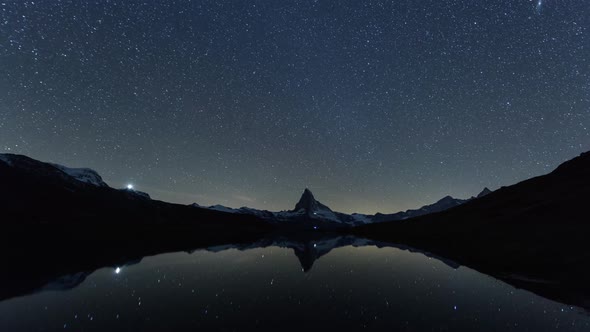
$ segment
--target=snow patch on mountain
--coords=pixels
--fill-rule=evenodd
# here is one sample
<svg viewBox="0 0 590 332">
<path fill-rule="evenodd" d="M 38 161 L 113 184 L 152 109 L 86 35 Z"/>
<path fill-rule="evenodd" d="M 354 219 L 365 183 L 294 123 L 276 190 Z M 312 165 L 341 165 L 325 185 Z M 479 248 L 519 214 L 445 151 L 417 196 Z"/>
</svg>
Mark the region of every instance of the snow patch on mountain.
<svg viewBox="0 0 590 332">
<path fill-rule="evenodd" d="M 72 177 L 78 181 L 97 186 L 102 187 L 107 187 L 108 185 L 104 182 L 99 174 L 95 171 L 91 169 L 87 168 L 70 168 L 62 165 L 50 163 L 51 165 Z"/>
<path fill-rule="evenodd" d="M 222 212 L 231 213 L 238 213 L 238 210 L 236 209 L 231 208 L 223 206 L 224 205 L 214 205 L 209 207 L 208 208 L 208 209 Z"/>
<path fill-rule="evenodd" d="M 0 154 L 0 161 L 11 167 L 15 167 L 23 171 L 32 172 L 39 174 L 53 174 L 57 176 L 92 185 L 102 187 L 108 187 L 108 186 L 97 172 L 88 168 L 72 168 L 57 164 L 41 162 L 23 155 L 11 154 Z"/>
</svg>

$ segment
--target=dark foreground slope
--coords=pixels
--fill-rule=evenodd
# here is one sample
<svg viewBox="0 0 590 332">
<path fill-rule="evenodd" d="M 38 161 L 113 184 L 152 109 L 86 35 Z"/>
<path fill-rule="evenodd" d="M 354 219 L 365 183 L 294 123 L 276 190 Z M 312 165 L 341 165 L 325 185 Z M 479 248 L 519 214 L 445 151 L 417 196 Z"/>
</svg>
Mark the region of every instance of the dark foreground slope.
<svg viewBox="0 0 590 332">
<path fill-rule="evenodd" d="M 0 298 L 22 294 L 37 288 L 60 276 L 93 269 L 115 262 L 123 262 L 166 251 L 184 250 L 223 244 L 256 241 L 271 229 L 270 225 L 251 216 L 240 216 L 214 211 L 153 200 L 138 192 L 114 189 L 107 186 L 98 186 L 79 181 L 51 165 L 24 156 L 4 155 L 4 159 L 9 158 L 9 163 L 0 161 L 0 257 L 5 268 L 0 279 Z"/>
<path fill-rule="evenodd" d="M 41 225 L 45 224 L 58 225 L 97 225 L 105 228 L 111 226 L 117 227 L 154 225 L 161 226 L 180 225 L 218 228 L 230 225 L 239 228 L 260 227 L 268 224 L 252 216 L 237 216 L 230 214 L 149 199 L 146 194 L 131 190 L 119 190 L 105 186 L 98 186 L 77 180 L 51 164 L 38 161 L 22 155 L 2 155 L 5 159 L 10 158 L 8 163 L 0 161 L 0 201 L 2 226 L 17 225 Z"/>
<path fill-rule="evenodd" d="M 442 212 L 404 221 L 389 222 L 358 227 L 355 233 L 374 239 L 403 243 L 430 251 L 547 296 L 590 309 L 590 201 L 590 153 L 587 152 L 561 165 L 551 173 L 524 181 L 508 187 L 504 187 L 486 196 L 469 202 L 461 206 Z"/>
</svg>

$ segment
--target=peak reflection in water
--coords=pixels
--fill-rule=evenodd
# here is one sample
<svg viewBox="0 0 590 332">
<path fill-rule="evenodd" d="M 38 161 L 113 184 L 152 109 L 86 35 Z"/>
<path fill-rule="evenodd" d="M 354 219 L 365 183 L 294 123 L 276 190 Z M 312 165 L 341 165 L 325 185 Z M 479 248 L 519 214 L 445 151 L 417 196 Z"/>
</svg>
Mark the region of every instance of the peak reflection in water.
<svg viewBox="0 0 590 332">
<path fill-rule="evenodd" d="M 452 266 L 422 254 L 389 247 L 379 248 L 364 240 L 351 237 L 329 237 L 299 240 L 275 238 L 248 245 L 214 247 L 189 253 L 181 252 L 148 257 L 135 264 L 101 269 L 83 278 L 78 286 L 65 291 L 48 291 L 0 302 L 0 331 L 87 329 L 118 331 L 139 330 L 274 330 L 331 329 L 353 330 L 360 329 L 428 331 L 437 330 L 465 331 L 532 330 L 585 331 L 590 327 L 588 317 L 576 309 L 544 299 L 529 292 L 516 289 L 502 282 L 465 267 Z M 293 256 L 294 250 L 301 264 Z"/>
</svg>

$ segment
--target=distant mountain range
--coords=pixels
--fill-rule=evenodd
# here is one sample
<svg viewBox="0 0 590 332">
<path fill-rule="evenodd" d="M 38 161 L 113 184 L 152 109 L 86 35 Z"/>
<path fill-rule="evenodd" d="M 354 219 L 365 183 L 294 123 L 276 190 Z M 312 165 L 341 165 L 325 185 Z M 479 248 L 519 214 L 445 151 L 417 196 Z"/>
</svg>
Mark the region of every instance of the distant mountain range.
<svg viewBox="0 0 590 332">
<path fill-rule="evenodd" d="M 389 214 L 364 215 L 338 213 L 316 200 L 311 191 L 305 190 L 293 210 L 277 212 L 264 211 L 247 208 L 233 209 L 221 206 L 204 207 L 168 203 L 150 199 L 149 195 L 137 191 L 110 188 L 95 171 L 83 168 L 72 168 L 38 161 L 22 155 L 0 154 L 0 249 L 12 279 L 24 280 L 22 288 L 12 286 L 0 287 L 7 294 L 15 294 L 45 285 L 55 277 L 76 273 L 110 261 L 113 257 L 147 255 L 192 246 L 216 248 L 230 243 L 245 248 L 269 236 L 274 239 L 268 244 L 292 247 L 306 270 L 331 246 L 360 244 L 347 238 L 332 241 L 329 233 L 340 235 L 352 234 L 370 240 L 362 243 L 395 243 L 420 249 L 452 260 L 548 297 L 590 308 L 590 251 L 588 247 L 590 220 L 587 206 L 590 202 L 590 151 L 563 163 L 548 174 L 529 179 L 491 192 L 486 188 L 478 196 L 467 199 L 445 197 L 435 203 L 418 209 Z M 75 284 L 84 277 L 80 274 L 61 282 L 66 285 Z M 296 238 L 302 233 L 314 237 L 312 242 L 302 242 Z M 89 252 L 92 258 L 87 265 L 83 259 Z"/>
<path fill-rule="evenodd" d="M 475 199 L 483 197 L 493 192 L 485 187 L 478 195 L 467 199 L 460 199 L 447 196 L 432 204 L 423 206 L 418 209 L 408 210 L 390 214 L 385 214 L 379 213 L 372 215 L 361 214 L 357 213 L 349 214 L 334 211 L 327 206 L 316 200 L 312 192 L 306 188 L 293 210 L 276 212 L 264 210 L 259 210 L 247 207 L 243 207 L 236 209 L 220 205 L 215 205 L 207 207 L 200 206 L 196 203 L 192 204 L 193 207 L 205 208 L 212 210 L 235 214 L 253 215 L 261 219 L 279 223 L 292 223 L 305 221 L 313 224 L 312 227 L 317 228 L 329 226 L 357 226 L 361 225 L 381 222 L 403 220 L 446 210 L 460 205 Z"/>
<path fill-rule="evenodd" d="M 194 203 L 191 207 L 235 215 L 243 215 L 257 218 L 267 222 L 288 225 L 298 225 L 303 227 L 316 228 L 349 227 L 379 222 L 401 220 L 412 218 L 445 210 L 486 195 L 491 192 L 487 187 L 476 196 L 466 199 L 460 199 L 447 196 L 434 203 L 414 210 L 410 210 L 389 214 L 378 213 L 374 215 L 358 214 L 359 213 L 347 214 L 334 211 L 317 200 L 309 189 L 305 189 L 294 209 L 287 211 L 274 212 L 244 207 L 236 209 L 220 205 L 204 207 Z M 70 192 L 83 192 L 99 190 L 105 192 L 115 190 L 134 199 L 151 200 L 149 194 L 128 188 L 116 189 L 110 188 L 96 171 L 88 168 L 72 168 L 57 164 L 41 162 L 22 155 L 8 154 L 0 154 L 0 162 L 12 170 L 27 174 L 31 177 L 41 177 L 45 180 L 62 182 L 62 189 L 66 188 Z M 43 180 L 39 185 L 42 189 Z"/>
</svg>

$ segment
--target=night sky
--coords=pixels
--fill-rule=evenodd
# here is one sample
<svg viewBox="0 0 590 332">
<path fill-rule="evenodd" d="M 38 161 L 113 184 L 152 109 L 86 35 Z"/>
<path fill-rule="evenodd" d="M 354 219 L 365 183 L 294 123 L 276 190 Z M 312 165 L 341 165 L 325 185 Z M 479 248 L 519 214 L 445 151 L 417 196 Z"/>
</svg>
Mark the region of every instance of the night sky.
<svg viewBox="0 0 590 332">
<path fill-rule="evenodd" d="M 18 153 L 74 167 L 92 167 L 113 187 L 122 187 L 129 183 L 159 199 L 183 203 L 219 204 L 277 210 L 292 209 L 305 186 L 334 210 L 345 212 L 393 212 L 433 202 L 443 196 L 467 197 L 477 194 L 485 185 L 493 189 L 547 172 L 590 147 L 590 0 L 531 0 L 263 1 L 6 0 L 0 3 L 0 152 Z"/>
</svg>

